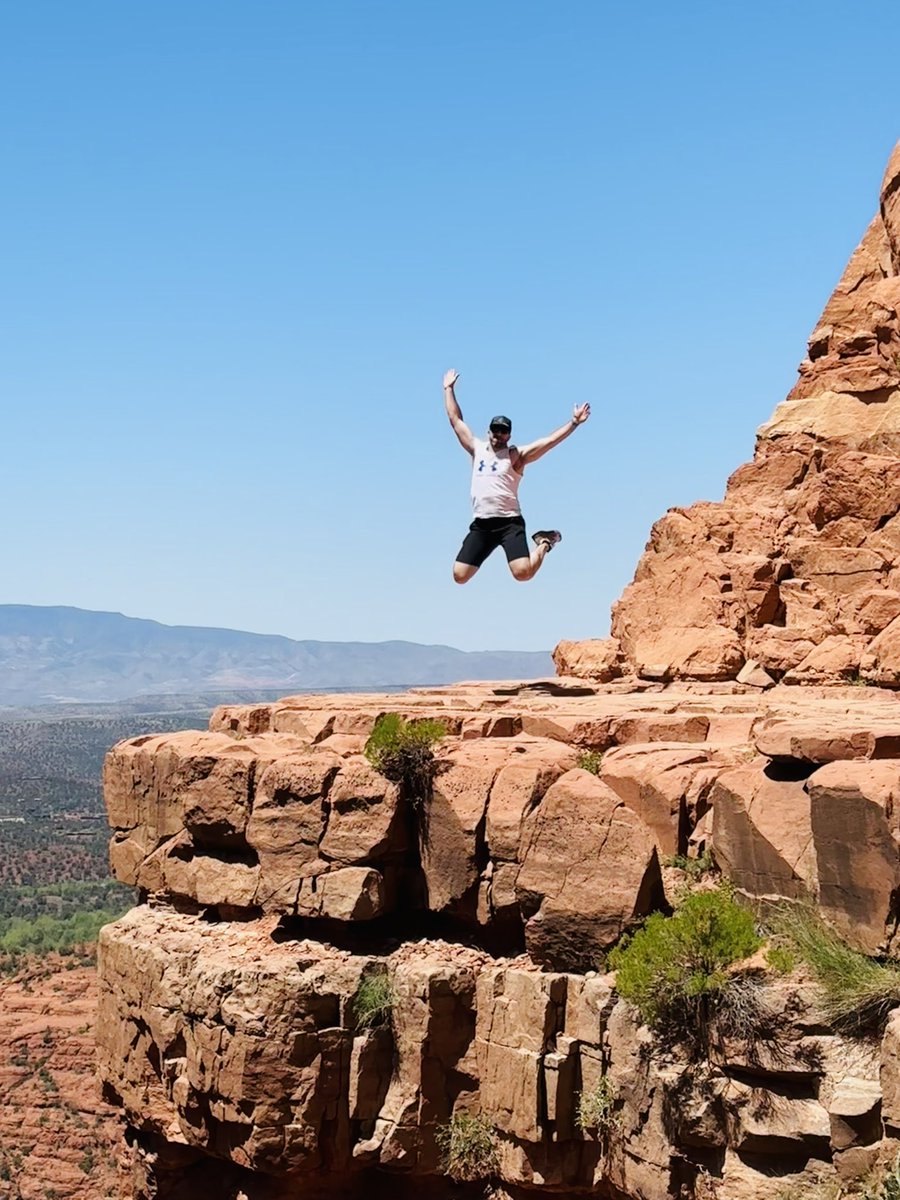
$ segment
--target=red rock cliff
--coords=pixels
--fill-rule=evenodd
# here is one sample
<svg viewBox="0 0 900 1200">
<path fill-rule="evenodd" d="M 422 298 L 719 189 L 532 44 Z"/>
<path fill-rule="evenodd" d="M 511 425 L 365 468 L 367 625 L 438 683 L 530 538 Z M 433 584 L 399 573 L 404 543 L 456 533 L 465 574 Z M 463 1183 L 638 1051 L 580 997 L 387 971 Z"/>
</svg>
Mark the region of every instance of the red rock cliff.
<svg viewBox="0 0 900 1200">
<path fill-rule="evenodd" d="M 490 1170 L 497 1197 L 534 1200 L 541 1193 L 660 1200 L 674 1196 L 776 1197 L 788 1188 L 857 1175 L 892 1147 L 900 1112 L 900 1026 L 889 1025 L 883 1044 L 853 1042 L 822 1025 L 808 980 L 763 975 L 759 992 L 770 1030 L 766 1044 L 726 1036 L 701 1064 L 654 1039 L 604 971 L 605 953 L 638 918 L 675 897 L 682 877 L 667 858 L 709 846 L 740 892 L 758 901 L 809 894 L 833 923 L 864 950 L 883 950 L 893 938 L 900 877 L 896 793 L 900 787 L 900 699 L 877 689 L 659 690 L 548 684 L 460 687 L 397 696 L 293 697 L 274 705 L 218 710 L 211 731 L 132 739 L 110 752 L 105 778 L 117 874 L 140 888 L 146 901 L 101 935 L 98 1043 L 105 1099 L 120 1109 L 135 1149 L 133 1195 L 144 1200 L 176 1200 L 202 1189 L 221 1197 L 267 1200 L 328 1196 L 483 1195 L 483 1183 L 451 1184 L 441 1172 L 440 1134 L 454 1116 L 467 1111 L 488 1124 L 497 1157 Z M 378 715 L 388 709 L 445 723 L 432 798 L 417 809 L 359 753 Z M 578 1103 L 602 1084 L 615 1099 L 610 1136 L 578 1126 Z M 365 979 L 388 980 L 391 1018 L 375 1028 L 360 1022 L 356 1006 Z"/>
<path fill-rule="evenodd" d="M 860 679 L 883 685 L 900 686 L 900 313 L 900 146 L 891 156 L 882 185 L 879 211 L 853 255 L 811 338 L 796 386 L 758 433 L 754 458 L 731 475 L 723 501 L 670 510 L 655 525 L 632 582 L 613 608 L 611 641 L 559 644 L 555 656 L 560 673 L 606 679 L 629 675 L 644 679 L 753 680 L 762 686 L 775 680 L 797 683 Z"/>
<path fill-rule="evenodd" d="M 831 1193 L 897 1153 L 900 1136 L 900 1018 L 895 1010 L 876 1038 L 850 1039 L 829 1027 L 803 970 L 779 977 L 762 961 L 744 965 L 754 1023 L 717 1026 L 700 1057 L 652 1035 L 606 973 L 608 950 L 645 915 L 676 902 L 685 877 L 671 859 L 709 850 L 739 896 L 760 906 L 806 897 L 851 945 L 873 957 L 894 951 L 900 907 L 900 534 L 900 154 L 887 171 L 879 212 L 815 330 L 798 385 L 760 433 L 755 459 L 732 475 L 724 502 L 671 511 L 658 523 L 604 643 L 561 643 L 556 659 L 564 681 L 420 690 L 399 696 L 290 697 L 276 704 L 218 709 L 208 731 L 135 738 L 112 749 L 104 772 L 115 875 L 139 889 L 142 903 L 101 935 L 99 1057 L 105 1099 L 121 1112 L 133 1150 L 135 1200 L 177 1200 L 202 1194 L 234 1200 L 310 1200 L 321 1197 L 484 1196 L 484 1175 L 496 1200 L 588 1195 L 609 1200 L 761 1200 Z M 361 752 L 379 714 L 389 711 L 443 722 L 432 788 L 415 795 L 378 773 Z M 441 1143 L 450 1123 L 469 1114 L 490 1150 L 464 1182 L 447 1180 Z M 608 1106 L 603 1123 L 583 1119 L 588 1097 Z M 382 1021 L 360 1019 L 363 994 L 383 996 L 370 1012 Z"/>
</svg>

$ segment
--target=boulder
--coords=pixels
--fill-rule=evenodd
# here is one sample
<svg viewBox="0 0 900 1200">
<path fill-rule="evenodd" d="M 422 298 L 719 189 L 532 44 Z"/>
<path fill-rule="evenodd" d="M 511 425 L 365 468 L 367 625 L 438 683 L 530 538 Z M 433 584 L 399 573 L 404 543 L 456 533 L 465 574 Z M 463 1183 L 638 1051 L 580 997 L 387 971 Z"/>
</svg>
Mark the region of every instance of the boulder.
<svg viewBox="0 0 900 1200">
<path fill-rule="evenodd" d="M 406 848 L 406 829 L 399 807 L 398 787 L 379 773 L 364 759 L 351 759 L 339 768 L 328 791 L 328 806 L 327 825 L 319 845 L 320 856 L 345 864 L 374 863 L 388 856 L 401 854 Z"/>
<path fill-rule="evenodd" d="M 436 912 L 454 910 L 460 915 L 475 917 L 479 868 L 479 857 L 484 845 L 484 825 L 488 799 L 494 780 L 507 761 L 508 747 L 499 740 L 484 742 L 465 742 L 453 747 L 439 750 L 432 795 L 422 813 L 420 821 L 421 861 L 427 889 L 427 907 Z"/>
<path fill-rule="evenodd" d="M 542 744 L 536 743 L 510 755 L 495 777 L 490 792 L 486 816 L 486 841 L 492 860 L 518 861 L 522 823 L 525 817 L 542 798 L 549 786 L 564 773 L 575 766 L 577 756 L 575 751 L 558 743 L 549 741 Z"/>
<path fill-rule="evenodd" d="M 616 638 L 607 639 L 591 639 L 580 641 L 559 641 L 552 654 L 558 675 L 590 679 L 605 683 L 620 677 L 622 673 L 621 646 Z"/>
<path fill-rule="evenodd" d="M 246 832 L 248 845 L 256 852 L 260 867 L 259 903 L 268 911 L 294 912 L 302 877 L 327 870 L 327 864 L 320 864 L 318 847 L 326 826 L 325 799 L 341 765 L 341 760 L 326 753 L 310 753 L 286 756 L 271 764 L 260 778 Z"/>
<path fill-rule="evenodd" d="M 558 970 L 586 970 L 603 962 L 605 953 L 631 923 L 662 904 L 662 880 L 653 835 L 639 816 L 622 803 L 610 787 L 586 770 L 573 769 L 552 785 L 534 811 L 525 820 L 522 842 L 522 864 L 515 887 L 521 908 L 528 917 L 525 942 L 536 961 Z"/>
<path fill-rule="evenodd" d="M 806 897 L 814 891 L 816 880 L 816 860 L 813 852 L 810 801 L 802 779 L 794 781 L 771 778 L 758 762 L 724 771 L 717 779 L 710 798 L 713 815 L 711 842 L 716 862 L 725 876 L 746 895 L 759 899 L 792 899 Z"/>
<path fill-rule="evenodd" d="M 810 799 L 810 818 L 818 882 L 816 897 L 821 910 L 844 937 L 871 955 L 883 951 L 886 938 L 892 938 L 898 915 L 896 906 L 900 877 L 898 806 L 900 799 L 900 760 L 873 761 L 831 762 L 813 773 L 805 785 Z"/>
<path fill-rule="evenodd" d="M 722 758 L 704 746 L 664 743 L 618 746 L 603 755 L 600 777 L 644 822 L 654 835 L 659 853 L 663 857 L 686 853 L 688 840 L 697 822 L 705 813 L 710 790 L 723 767 Z"/>
<path fill-rule="evenodd" d="M 542 974 L 531 970 L 501 969 L 480 974 L 476 987 L 477 1016 L 475 1049 L 480 1085 L 480 1107 L 496 1127 L 526 1141 L 539 1142 L 543 1135 L 543 1057 L 563 1020 L 566 1001 L 566 976 Z"/>
<path fill-rule="evenodd" d="M 887 718 L 868 712 L 812 715 L 802 718 L 777 716 L 761 720 L 753 727 L 752 740 L 758 752 L 771 759 L 782 760 L 796 759 L 802 762 L 820 764 L 844 760 L 900 757 L 900 710 L 896 718 Z"/>
</svg>

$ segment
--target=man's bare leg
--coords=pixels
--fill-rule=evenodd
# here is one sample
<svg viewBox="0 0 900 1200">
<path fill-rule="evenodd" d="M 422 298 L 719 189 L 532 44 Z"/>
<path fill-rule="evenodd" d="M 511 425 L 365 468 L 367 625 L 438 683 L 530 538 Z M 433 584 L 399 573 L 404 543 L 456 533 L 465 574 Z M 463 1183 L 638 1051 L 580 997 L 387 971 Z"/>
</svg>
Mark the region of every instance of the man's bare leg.
<svg viewBox="0 0 900 1200">
<path fill-rule="evenodd" d="M 547 542 L 541 542 L 536 545 L 529 558 L 522 558 L 511 560 L 508 565 L 512 574 L 516 580 L 524 582 L 533 578 L 541 566 L 551 547 Z"/>
<path fill-rule="evenodd" d="M 470 580 L 478 571 L 478 567 L 456 561 L 453 565 L 453 578 L 456 583 L 460 584 L 464 584 Z"/>
<path fill-rule="evenodd" d="M 536 532 L 532 537 L 536 547 L 531 553 L 530 558 L 521 558 L 510 561 L 509 566 L 511 572 L 517 581 L 526 581 L 534 577 L 541 566 L 547 554 L 561 539 L 560 531 L 549 530 Z"/>
</svg>

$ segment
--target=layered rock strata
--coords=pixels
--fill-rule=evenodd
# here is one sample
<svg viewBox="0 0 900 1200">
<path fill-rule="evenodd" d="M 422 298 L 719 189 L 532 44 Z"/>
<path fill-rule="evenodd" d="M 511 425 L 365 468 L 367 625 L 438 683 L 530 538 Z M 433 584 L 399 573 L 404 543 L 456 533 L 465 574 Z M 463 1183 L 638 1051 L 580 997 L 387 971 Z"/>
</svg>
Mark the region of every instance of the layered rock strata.
<svg viewBox="0 0 900 1200">
<path fill-rule="evenodd" d="M 757 684 L 826 682 L 857 678 L 889 687 L 900 687 L 900 282 L 900 146 L 891 157 L 882 183 L 879 211 L 850 260 L 809 341 L 796 386 L 758 433 L 754 458 L 731 475 L 723 501 L 669 510 L 654 526 L 632 582 L 612 609 L 612 639 L 558 645 L 555 656 L 560 673 L 604 680 L 632 676 L 644 679 L 748 680 Z"/>
<path fill-rule="evenodd" d="M 111 750 L 105 772 L 116 872 L 141 890 L 144 903 L 102 933 L 99 1064 L 107 1100 L 121 1109 L 135 1147 L 134 1196 L 172 1200 L 200 1187 L 247 1200 L 283 1200 L 330 1195 L 482 1194 L 484 1184 L 450 1185 L 442 1174 L 438 1138 L 455 1113 L 478 1113 L 493 1130 L 497 1194 L 521 1200 L 541 1193 L 659 1200 L 672 1196 L 774 1197 L 789 1187 L 859 1174 L 894 1144 L 899 1027 L 889 1026 L 883 1046 L 846 1041 L 824 1026 L 808 981 L 756 972 L 753 995 L 767 1033 L 743 1039 L 723 1029 L 699 1059 L 656 1041 L 604 972 L 606 952 L 642 915 L 673 900 L 684 879 L 671 857 L 710 847 L 739 890 L 756 901 L 810 897 L 863 949 L 880 949 L 893 939 L 898 875 L 893 793 L 900 780 L 900 697 L 874 689 L 659 689 L 636 693 L 560 679 L 541 685 L 460 686 L 391 696 L 291 697 L 273 705 L 217 709 L 209 731 L 133 739 Z M 360 754 L 375 719 L 386 710 L 444 721 L 433 798 L 416 810 Z M 367 1029 L 355 1010 L 363 980 L 386 975 L 393 997 L 389 1022 Z M 602 1082 L 614 1100 L 614 1119 L 604 1131 L 579 1127 L 578 1104 Z"/>
</svg>

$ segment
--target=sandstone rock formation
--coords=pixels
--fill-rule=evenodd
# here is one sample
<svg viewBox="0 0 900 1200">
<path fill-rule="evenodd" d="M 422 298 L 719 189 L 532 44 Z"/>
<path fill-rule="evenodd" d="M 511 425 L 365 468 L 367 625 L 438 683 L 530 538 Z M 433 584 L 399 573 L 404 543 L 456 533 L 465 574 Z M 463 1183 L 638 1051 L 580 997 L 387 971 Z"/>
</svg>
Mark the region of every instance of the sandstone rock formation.
<svg viewBox="0 0 900 1200">
<path fill-rule="evenodd" d="M 734 966 L 739 1010 L 705 1020 L 702 1054 L 687 1036 L 662 1040 L 618 992 L 606 955 L 642 918 L 675 905 L 687 886 L 686 860 L 709 853 L 738 896 L 762 915 L 774 904 L 811 903 L 853 948 L 875 957 L 900 948 L 900 221 L 900 150 L 888 166 L 879 211 L 814 332 L 797 387 L 760 432 L 754 460 L 733 474 L 724 500 L 672 511 L 662 518 L 613 617 L 613 638 L 557 646 L 557 680 L 415 690 L 401 695 L 309 696 L 217 709 L 207 731 L 134 738 L 111 749 L 104 771 L 114 873 L 139 890 L 140 905 L 101 935 L 98 1040 L 104 1097 L 121 1111 L 133 1149 L 133 1200 L 178 1200 L 204 1193 L 229 1200 L 484 1196 L 484 1179 L 447 1180 L 443 1144 L 451 1125 L 467 1116 L 490 1142 L 482 1167 L 496 1200 L 592 1195 L 603 1200 L 782 1200 L 848 1184 L 896 1156 L 900 1142 L 900 1020 L 893 1011 L 880 1039 L 851 1039 L 830 1028 L 808 973 L 775 974 L 763 956 Z M 383 777 L 362 752 L 382 713 L 441 721 L 445 729 L 427 796 Z"/>
<path fill-rule="evenodd" d="M 754 458 L 731 475 L 723 501 L 673 509 L 656 522 L 632 582 L 614 606 L 610 639 L 558 645 L 554 658 L 560 673 L 604 681 L 626 675 L 646 679 L 746 680 L 764 687 L 777 680 L 800 683 L 855 679 L 900 687 L 900 146 L 891 157 L 882 183 L 879 211 L 854 254 L 812 334 L 796 386 L 758 433 Z"/>
<path fill-rule="evenodd" d="M 724 1034 L 701 1063 L 656 1042 L 604 972 L 605 952 L 642 916 L 673 901 L 684 879 L 671 857 L 707 847 L 741 894 L 758 903 L 809 897 L 858 947 L 875 952 L 893 940 L 900 888 L 894 794 L 900 786 L 900 695 L 876 688 L 651 687 L 643 693 L 561 680 L 543 685 L 463 685 L 390 696 L 310 696 L 215 711 L 210 732 L 135 738 L 110 751 L 105 774 L 116 873 L 140 889 L 145 902 L 101 937 L 98 1039 L 105 1098 L 122 1110 L 135 1145 L 133 1195 L 174 1200 L 196 1185 L 252 1200 L 332 1195 L 451 1195 L 440 1168 L 439 1131 L 460 1111 L 480 1114 L 497 1139 L 496 1194 L 522 1200 L 540 1193 L 662 1200 L 671 1196 L 771 1197 L 819 1177 L 852 1177 L 889 1149 L 896 1132 L 881 1105 L 894 1103 L 897 1034 L 891 1026 L 882 1051 L 846 1040 L 824 1027 L 807 980 L 766 978 L 759 993 L 771 1033 L 761 1042 Z M 412 812 L 400 789 L 375 772 L 360 751 L 378 716 L 385 711 L 443 720 L 447 730 L 427 811 Z M 603 1080 L 616 1098 L 612 1135 L 578 1127 L 578 1102 Z M 387 976 L 393 996 L 389 1023 L 360 1025 L 355 1006 L 365 978 Z M 481 1195 L 475 1183 L 451 1193 Z"/>
</svg>

